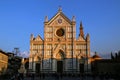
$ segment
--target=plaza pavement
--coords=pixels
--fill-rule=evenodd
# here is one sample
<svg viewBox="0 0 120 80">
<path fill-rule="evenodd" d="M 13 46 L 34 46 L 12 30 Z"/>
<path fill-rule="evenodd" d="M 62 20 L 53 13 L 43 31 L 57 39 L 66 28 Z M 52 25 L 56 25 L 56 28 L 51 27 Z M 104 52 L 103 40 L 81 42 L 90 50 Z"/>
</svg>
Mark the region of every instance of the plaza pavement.
<svg viewBox="0 0 120 80">
<path fill-rule="evenodd" d="M 44 79 L 39 77 L 34 77 L 36 78 L 32 79 L 32 77 L 27 77 L 23 79 L 25 80 L 102 80 L 98 77 L 95 78 L 91 77 L 87 77 L 87 76 L 83 78 L 79 77 L 64 77 L 60 78 L 59 76 L 59 78 L 53 77 L 45 77 Z M 106 78 L 102 79 L 103 80 L 115 80 L 113 79 L 104 79 Z"/>
</svg>

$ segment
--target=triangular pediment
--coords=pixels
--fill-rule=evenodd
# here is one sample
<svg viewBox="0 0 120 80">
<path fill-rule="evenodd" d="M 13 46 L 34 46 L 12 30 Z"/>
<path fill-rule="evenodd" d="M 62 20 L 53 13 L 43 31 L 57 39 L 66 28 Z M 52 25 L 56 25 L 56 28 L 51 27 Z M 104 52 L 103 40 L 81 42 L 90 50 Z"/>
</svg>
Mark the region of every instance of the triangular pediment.
<svg viewBox="0 0 120 80">
<path fill-rule="evenodd" d="M 35 39 L 35 41 L 43 41 L 41 37 L 40 36 L 39 34 Z"/>
<path fill-rule="evenodd" d="M 71 20 L 65 16 L 62 12 L 59 12 L 49 20 L 48 23 L 49 26 L 55 26 L 53 25 L 57 26 L 61 26 L 62 24 L 62 26 L 67 25 L 71 25 Z"/>
<path fill-rule="evenodd" d="M 79 36 L 77 41 L 85 41 L 85 40 L 81 35 Z"/>
</svg>

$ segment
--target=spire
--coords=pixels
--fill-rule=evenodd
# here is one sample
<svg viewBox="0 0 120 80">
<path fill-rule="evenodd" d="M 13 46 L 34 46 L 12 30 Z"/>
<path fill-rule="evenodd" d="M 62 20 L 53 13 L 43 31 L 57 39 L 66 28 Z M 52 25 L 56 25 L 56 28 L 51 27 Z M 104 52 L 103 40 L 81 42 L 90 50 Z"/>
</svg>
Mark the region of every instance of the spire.
<svg viewBox="0 0 120 80">
<path fill-rule="evenodd" d="M 90 37 L 89 32 L 86 37 L 86 40 L 89 41 L 90 41 Z"/>
<path fill-rule="evenodd" d="M 75 22 L 75 16 L 73 16 L 72 19 L 73 22 Z"/>
<path fill-rule="evenodd" d="M 83 29 L 82 20 L 80 23 L 80 28 Z"/>
<path fill-rule="evenodd" d="M 95 50 L 95 55 L 97 55 L 97 52 Z"/>
<path fill-rule="evenodd" d="M 84 34 L 82 22 L 81 20 L 80 25 L 80 32 L 79 36 L 82 36 L 84 39 Z"/>
<path fill-rule="evenodd" d="M 58 11 L 58 12 L 62 12 L 62 10 L 61 6 L 59 6 Z"/>
<path fill-rule="evenodd" d="M 48 16 L 45 16 L 45 22 L 48 22 Z"/>
<path fill-rule="evenodd" d="M 34 35 L 32 33 L 30 39 L 31 40 L 35 39 L 34 38 Z"/>
</svg>

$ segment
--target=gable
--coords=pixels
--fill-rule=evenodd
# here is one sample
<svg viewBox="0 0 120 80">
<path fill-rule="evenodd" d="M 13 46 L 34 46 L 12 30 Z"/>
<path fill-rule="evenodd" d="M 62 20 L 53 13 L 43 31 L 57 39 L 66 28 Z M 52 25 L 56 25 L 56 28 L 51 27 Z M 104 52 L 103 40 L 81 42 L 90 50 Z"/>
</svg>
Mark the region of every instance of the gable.
<svg viewBox="0 0 120 80">
<path fill-rule="evenodd" d="M 35 39 L 35 41 L 43 41 L 41 37 L 40 36 L 39 34 Z"/>
<path fill-rule="evenodd" d="M 85 40 L 81 35 L 79 36 L 77 41 L 85 41 Z"/>
<path fill-rule="evenodd" d="M 70 26 L 71 26 L 71 20 L 66 17 L 62 12 L 58 12 L 54 17 L 49 20 L 48 25 L 51 26 L 67 26 L 65 25 Z"/>
</svg>

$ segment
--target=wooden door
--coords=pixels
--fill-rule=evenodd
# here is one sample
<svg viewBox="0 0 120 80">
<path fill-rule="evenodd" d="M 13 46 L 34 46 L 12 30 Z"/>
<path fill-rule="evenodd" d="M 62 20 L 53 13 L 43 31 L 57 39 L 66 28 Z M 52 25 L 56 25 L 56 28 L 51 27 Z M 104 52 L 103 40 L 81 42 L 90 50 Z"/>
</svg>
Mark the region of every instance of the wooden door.
<svg viewBox="0 0 120 80">
<path fill-rule="evenodd" d="M 62 73 L 63 71 L 63 61 L 57 61 L 57 73 Z"/>
</svg>

